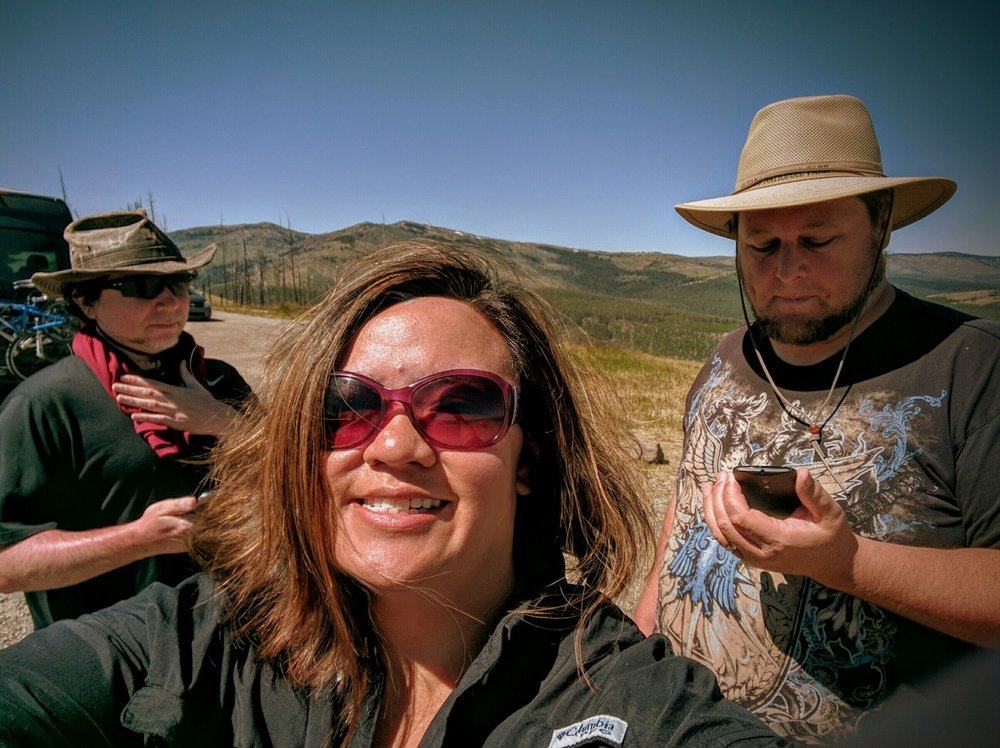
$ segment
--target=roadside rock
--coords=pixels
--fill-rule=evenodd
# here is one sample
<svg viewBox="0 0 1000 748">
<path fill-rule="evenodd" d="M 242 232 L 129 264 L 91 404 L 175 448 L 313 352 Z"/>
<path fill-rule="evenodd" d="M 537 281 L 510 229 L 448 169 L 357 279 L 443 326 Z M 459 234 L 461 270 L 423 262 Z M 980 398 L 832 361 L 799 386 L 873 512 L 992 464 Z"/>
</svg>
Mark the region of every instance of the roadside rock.
<svg viewBox="0 0 1000 748">
<path fill-rule="evenodd" d="M 648 464 L 655 464 L 660 465 L 669 464 L 669 460 L 667 459 L 660 443 L 658 442 L 637 439 L 638 457 L 644 462 Z"/>
</svg>

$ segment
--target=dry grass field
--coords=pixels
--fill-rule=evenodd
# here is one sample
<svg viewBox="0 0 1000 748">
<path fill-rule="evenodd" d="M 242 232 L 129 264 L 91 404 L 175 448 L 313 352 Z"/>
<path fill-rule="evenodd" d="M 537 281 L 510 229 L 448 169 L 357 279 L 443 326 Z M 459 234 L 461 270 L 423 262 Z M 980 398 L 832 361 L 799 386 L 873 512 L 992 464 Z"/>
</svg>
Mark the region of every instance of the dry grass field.
<svg viewBox="0 0 1000 748">
<path fill-rule="evenodd" d="M 701 366 L 700 362 L 661 357 L 608 346 L 575 347 L 578 355 L 608 379 L 620 402 L 621 411 L 628 419 L 629 429 L 642 444 L 660 443 L 667 460 L 666 464 L 639 464 L 647 478 L 649 490 L 649 517 L 654 529 L 658 533 L 666 505 L 672 494 L 682 446 L 684 406 L 687 392 Z M 641 591 L 641 583 L 652 562 L 650 557 L 638 572 L 632 586 L 617 602 L 630 615 Z"/>
</svg>

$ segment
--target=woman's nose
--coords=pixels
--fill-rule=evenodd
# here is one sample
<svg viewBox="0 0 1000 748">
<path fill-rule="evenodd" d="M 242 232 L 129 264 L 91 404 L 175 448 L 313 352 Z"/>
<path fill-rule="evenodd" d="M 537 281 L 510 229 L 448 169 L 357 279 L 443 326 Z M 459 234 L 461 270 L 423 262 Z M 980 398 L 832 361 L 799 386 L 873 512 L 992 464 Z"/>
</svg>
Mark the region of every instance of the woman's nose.
<svg viewBox="0 0 1000 748">
<path fill-rule="evenodd" d="M 412 422 L 405 408 L 399 403 L 392 403 L 386 417 L 385 423 L 365 449 L 364 459 L 371 464 L 377 462 L 389 465 L 419 464 L 424 467 L 432 466 L 436 460 L 436 452 L 423 438 Z"/>
</svg>

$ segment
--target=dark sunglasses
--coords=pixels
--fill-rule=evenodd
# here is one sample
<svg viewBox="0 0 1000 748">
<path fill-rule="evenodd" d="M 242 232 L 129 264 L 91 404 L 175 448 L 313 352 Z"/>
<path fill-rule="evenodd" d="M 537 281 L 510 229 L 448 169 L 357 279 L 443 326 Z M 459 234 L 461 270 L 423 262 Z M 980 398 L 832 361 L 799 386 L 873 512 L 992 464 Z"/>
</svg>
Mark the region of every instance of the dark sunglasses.
<svg viewBox="0 0 1000 748">
<path fill-rule="evenodd" d="M 177 296 L 187 293 L 189 284 L 194 279 L 195 274 L 186 272 L 172 275 L 139 275 L 129 276 L 104 283 L 103 287 L 119 291 L 124 297 L 148 300 L 154 299 L 162 293 L 165 288 L 170 290 L 172 295 Z"/>
<path fill-rule="evenodd" d="M 363 375 L 341 371 L 334 372 L 331 376 L 324 403 L 324 421 L 330 449 L 350 449 L 364 444 L 388 423 L 389 403 L 400 402 L 414 427 L 428 445 L 453 450 L 478 450 L 494 445 L 502 439 L 515 419 L 517 404 L 517 390 L 502 378 L 490 372 L 467 369 L 457 369 L 435 373 L 403 388 L 391 390 Z"/>
</svg>

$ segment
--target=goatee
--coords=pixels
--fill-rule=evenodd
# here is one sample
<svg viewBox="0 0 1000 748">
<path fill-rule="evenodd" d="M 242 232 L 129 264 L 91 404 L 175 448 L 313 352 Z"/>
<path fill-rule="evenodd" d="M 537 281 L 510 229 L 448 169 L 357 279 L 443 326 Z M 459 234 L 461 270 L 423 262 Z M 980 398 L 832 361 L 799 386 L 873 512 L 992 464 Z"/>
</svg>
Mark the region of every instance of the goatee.
<svg viewBox="0 0 1000 748">
<path fill-rule="evenodd" d="M 808 345 L 827 340 L 852 322 L 862 310 L 873 289 L 877 288 L 885 277 L 886 257 L 885 252 L 880 252 L 874 275 L 862 290 L 845 305 L 818 319 L 795 323 L 788 323 L 772 317 L 761 316 L 750 298 L 750 305 L 760 329 L 771 340 L 780 343 L 792 345 Z M 739 263 L 737 263 L 739 282 L 745 285 Z"/>
</svg>

